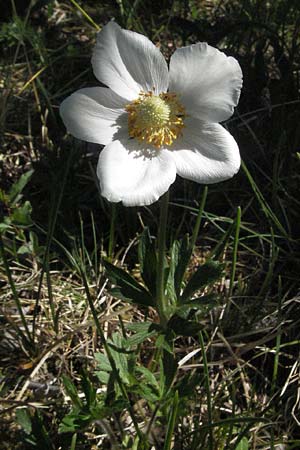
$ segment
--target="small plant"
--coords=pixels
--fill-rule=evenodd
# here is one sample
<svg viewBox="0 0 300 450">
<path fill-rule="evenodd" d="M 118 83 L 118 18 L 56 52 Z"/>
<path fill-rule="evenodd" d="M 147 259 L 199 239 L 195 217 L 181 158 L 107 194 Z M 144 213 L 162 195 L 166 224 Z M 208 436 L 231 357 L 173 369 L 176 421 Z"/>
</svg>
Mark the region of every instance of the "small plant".
<svg viewBox="0 0 300 450">
<path fill-rule="evenodd" d="M 299 265 L 299 41 L 300 22 L 298 0 L 165 1 L 158 3 L 149 0 L 106 2 L 72 0 L 27 2 L 11 0 L 1 8 L 0 42 L 3 49 L 0 59 L 1 184 L 0 197 L 0 344 L 1 448 L 21 450 L 122 450 L 295 450 L 300 448 L 299 439 Z"/>
</svg>

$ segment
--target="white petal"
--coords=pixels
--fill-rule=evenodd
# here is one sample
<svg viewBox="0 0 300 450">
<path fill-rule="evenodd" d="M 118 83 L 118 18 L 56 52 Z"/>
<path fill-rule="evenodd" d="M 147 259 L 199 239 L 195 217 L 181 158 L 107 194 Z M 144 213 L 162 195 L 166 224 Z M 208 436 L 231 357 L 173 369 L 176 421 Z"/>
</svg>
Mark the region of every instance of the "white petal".
<svg viewBox="0 0 300 450">
<path fill-rule="evenodd" d="M 117 141 L 110 144 L 103 149 L 100 155 L 97 170 L 97 174 L 100 181 L 101 193 L 108 200 L 112 202 L 117 202 L 122 201 L 124 205 L 128 206 L 149 205 L 153 203 L 168 190 L 171 184 L 175 181 L 176 175 L 176 168 L 171 153 L 165 150 L 161 150 L 142 148 L 142 145 L 135 140 L 124 140 L 123 142 Z"/>
<path fill-rule="evenodd" d="M 62 102 L 60 106 L 60 114 L 67 129 L 72 135 L 82 140 L 105 145 L 109 143 L 121 133 L 127 134 L 127 114 L 123 108 L 127 101 L 116 94 L 108 88 L 100 87 L 84 88 L 74 93 Z"/>
<path fill-rule="evenodd" d="M 230 178 L 238 172 L 240 165 L 240 156 L 238 147 L 236 142 L 230 133 L 220 124 L 206 123 L 194 118 L 188 118 L 185 122 L 186 126 L 183 136 L 176 140 L 170 151 L 176 164 L 177 174 L 184 178 L 192 180 L 202 184 L 209 184 L 223 181 Z"/>
<path fill-rule="evenodd" d="M 181 95 L 181 100 L 190 115 L 211 122 L 220 122 L 226 120 L 233 114 L 234 108 L 238 103 L 240 92 L 242 85 L 242 72 L 238 62 L 232 57 L 228 57 L 223 53 L 205 43 L 199 43 L 190 46 L 177 49 L 171 58 L 170 65 L 170 91 L 175 92 Z"/>
<path fill-rule="evenodd" d="M 166 61 L 159 50 L 149 39 L 142 35 L 131 31 L 121 29 L 116 23 L 111 21 L 99 32 L 93 54 L 92 59 L 93 70 L 98 80 L 105 84 L 117 93 L 128 100 L 132 100 L 138 97 L 140 91 L 147 91 L 155 89 L 156 94 L 167 91 L 168 87 L 168 69 Z"/>
</svg>

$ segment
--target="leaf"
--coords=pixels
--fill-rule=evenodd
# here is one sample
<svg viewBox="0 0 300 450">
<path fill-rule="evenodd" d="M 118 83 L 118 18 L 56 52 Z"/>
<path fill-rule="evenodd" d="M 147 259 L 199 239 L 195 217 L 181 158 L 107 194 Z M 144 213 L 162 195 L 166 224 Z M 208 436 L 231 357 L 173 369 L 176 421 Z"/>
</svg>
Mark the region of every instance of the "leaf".
<svg viewBox="0 0 300 450">
<path fill-rule="evenodd" d="M 50 440 L 50 438 L 43 421 L 41 413 L 37 410 L 36 410 L 31 420 L 32 424 L 32 429 L 31 436 L 35 436 L 34 437 L 36 443 L 36 447 L 39 449 L 48 450 L 53 450 L 54 448 Z"/>
<path fill-rule="evenodd" d="M 138 327 L 140 329 L 133 335 L 124 340 L 124 345 L 131 347 L 132 346 L 137 345 L 143 342 L 148 338 L 157 334 L 160 329 L 161 328 L 151 322 L 143 322 L 145 323 L 140 323 L 136 325 L 145 325 L 146 326 Z"/>
<path fill-rule="evenodd" d="M 207 295 L 192 300 L 181 305 L 177 308 L 175 314 L 184 319 L 187 319 L 192 310 L 196 313 L 199 310 L 202 314 L 206 314 L 214 307 L 219 304 L 215 295 Z"/>
<path fill-rule="evenodd" d="M 137 386 L 135 390 L 138 395 L 145 400 L 150 403 L 155 404 L 158 400 L 159 402 L 160 396 L 158 390 L 154 389 L 155 388 L 151 385 L 147 385 L 142 380 Z"/>
<path fill-rule="evenodd" d="M 58 429 L 59 433 L 66 433 L 73 432 L 84 429 L 87 425 L 89 425 L 92 420 L 93 422 L 93 418 L 92 415 L 88 412 L 85 413 L 80 411 L 76 409 L 74 409 L 63 418 L 61 423 L 60 424 Z"/>
<path fill-rule="evenodd" d="M 136 371 L 142 374 L 143 375 L 146 382 L 157 389 L 159 389 L 159 385 L 157 380 L 153 373 L 150 370 L 145 367 L 141 366 L 137 367 L 136 366 Z"/>
<path fill-rule="evenodd" d="M 134 331 L 138 333 L 149 330 L 150 327 L 157 330 L 158 331 L 162 329 L 160 325 L 154 323 L 152 322 L 146 321 L 144 322 L 134 322 L 126 324 L 126 328 L 131 331 Z"/>
<path fill-rule="evenodd" d="M 167 290 L 167 294 L 169 298 L 174 300 L 173 304 L 174 303 L 176 303 L 178 295 L 177 294 L 177 290 L 175 284 L 175 277 L 176 269 L 178 265 L 179 251 L 180 245 L 181 245 L 179 241 L 175 240 L 172 245 L 172 246 L 170 254 L 171 258 L 170 259 L 170 263 L 167 280 L 166 286 Z"/>
<path fill-rule="evenodd" d="M 128 401 L 124 399 L 116 399 L 113 404 L 112 406 L 106 406 L 104 402 L 102 401 L 100 402 L 91 409 L 91 414 L 94 420 L 97 420 L 102 418 L 107 417 L 111 419 L 112 415 L 113 415 L 122 411 L 126 409 L 130 406 Z"/>
<path fill-rule="evenodd" d="M 34 171 L 33 170 L 29 170 L 29 171 L 23 174 L 18 181 L 14 183 L 10 190 L 8 198 L 11 206 L 15 206 L 17 202 L 19 199 L 19 197 L 22 192 L 24 188 L 30 180 Z"/>
<path fill-rule="evenodd" d="M 153 336 L 158 333 L 157 332 L 156 330 L 154 330 L 150 331 L 137 333 L 129 337 L 125 340 L 124 341 L 125 344 L 131 347 L 132 346 L 138 345 L 142 343 L 148 338 Z"/>
<path fill-rule="evenodd" d="M 96 390 L 93 386 L 89 378 L 88 377 L 86 370 L 82 369 L 82 376 L 81 383 L 82 389 L 85 395 L 86 402 L 89 409 L 95 404 L 96 400 Z"/>
<path fill-rule="evenodd" d="M 102 353 L 96 353 L 95 356 L 95 358 L 98 364 L 98 366 L 101 371 L 110 372 L 111 372 L 112 369 L 107 356 Z"/>
<path fill-rule="evenodd" d="M 161 349 L 162 349 L 165 351 L 171 353 L 169 354 L 173 354 L 173 346 L 169 343 L 170 339 L 166 339 L 166 335 L 162 334 L 157 337 L 155 344 L 156 348 Z"/>
<path fill-rule="evenodd" d="M 178 248 L 177 249 L 177 255 L 175 256 L 177 260 L 176 269 L 174 275 L 174 284 L 177 296 L 179 298 L 181 290 L 183 278 L 190 260 L 191 255 L 193 250 L 190 248 L 188 235 L 185 235 L 183 239 L 177 244 Z M 174 251 L 175 253 L 175 248 Z"/>
<path fill-rule="evenodd" d="M 168 392 L 172 385 L 177 372 L 177 369 L 178 365 L 175 358 L 174 354 L 164 350 L 163 352 L 161 369 L 163 373 L 162 380 L 161 378 L 163 388 L 163 392 L 166 393 Z"/>
<path fill-rule="evenodd" d="M 128 355 L 129 351 L 126 350 L 123 345 L 124 341 L 123 337 L 117 332 L 112 335 L 112 338 L 107 341 L 110 348 L 110 353 L 115 363 L 116 367 L 119 372 L 120 376 L 125 383 L 130 384 L 130 371 L 128 366 L 130 361 L 130 355 Z M 101 353 L 96 353 L 95 357 L 97 361 L 100 371 L 99 375 L 106 384 L 108 383 L 108 379 L 103 375 L 103 372 L 112 373 L 112 368 L 107 356 Z"/>
<path fill-rule="evenodd" d="M 12 223 L 16 225 L 27 226 L 32 224 L 31 215 L 32 208 L 30 203 L 31 202 L 27 201 L 22 205 L 20 206 L 15 209 L 14 210 L 10 217 Z"/>
<path fill-rule="evenodd" d="M 198 290 L 207 286 L 211 284 L 217 280 L 222 276 L 223 268 L 224 266 L 218 262 L 211 261 L 207 261 L 206 263 L 198 267 L 195 273 L 191 277 L 187 284 L 181 297 L 181 302 L 184 303 L 191 298 L 194 293 Z"/>
<path fill-rule="evenodd" d="M 201 385 L 202 376 L 197 372 L 196 372 L 192 374 L 190 372 L 183 376 L 183 377 L 178 384 L 177 388 L 179 393 L 180 398 L 186 397 L 191 398 L 193 395 L 195 391 L 197 386 Z"/>
<path fill-rule="evenodd" d="M 11 228 L 11 225 L 10 224 L 6 222 L 7 223 L 1 222 L 0 225 L 0 232 L 2 232 L 6 230 Z"/>
<path fill-rule="evenodd" d="M 108 372 L 104 371 L 96 371 L 95 373 L 98 378 L 102 384 L 107 385 L 109 380 L 109 376 L 110 376 Z"/>
<path fill-rule="evenodd" d="M 188 320 L 186 320 L 176 315 L 174 315 L 170 320 L 168 323 L 168 327 L 174 331 L 177 336 L 192 336 L 197 335 L 199 331 L 203 329 L 203 325 L 196 321 Z"/>
<path fill-rule="evenodd" d="M 138 255 L 140 267 L 141 274 L 142 278 L 150 292 L 151 292 L 152 296 L 156 296 L 156 277 L 157 259 L 154 244 L 152 240 L 150 234 L 149 229 L 147 226 L 143 231 L 140 238 L 138 248 Z"/>
<path fill-rule="evenodd" d="M 247 438 L 247 437 L 244 436 L 242 439 L 235 448 L 235 450 L 249 450 L 249 442 Z"/>
<path fill-rule="evenodd" d="M 26 434 L 30 434 L 32 430 L 32 426 L 31 419 L 30 415 L 27 409 L 28 408 L 18 408 L 16 411 L 16 420 L 18 424 L 22 427 Z"/>
<path fill-rule="evenodd" d="M 130 275 L 125 271 L 113 265 L 106 260 L 104 263 L 108 277 L 117 287 L 113 289 L 114 294 L 120 298 L 127 301 L 136 303 L 142 306 L 155 306 L 154 300 L 148 291 L 140 284 Z"/>
<path fill-rule="evenodd" d="M 113 333 L 112 338 L 107 341 L 110 348 L 111 355 L 114 360 L 116 367 L 119 372 L 122 381 L 128 384 L 130 383 L 129 375 L 128 362 L 128 353 L 122 346 L 122 338 L 119 333 Z"/>
<path fill-rule="evenodd" d="M 82 403 L 79 397 L 77 389 L 73 383 L 66 375 L 62 375 L 62 380 L 67 393 L 71 399 L 73 403 L 73 405 L 79 408 L 82 408 Z"/>
</svg>

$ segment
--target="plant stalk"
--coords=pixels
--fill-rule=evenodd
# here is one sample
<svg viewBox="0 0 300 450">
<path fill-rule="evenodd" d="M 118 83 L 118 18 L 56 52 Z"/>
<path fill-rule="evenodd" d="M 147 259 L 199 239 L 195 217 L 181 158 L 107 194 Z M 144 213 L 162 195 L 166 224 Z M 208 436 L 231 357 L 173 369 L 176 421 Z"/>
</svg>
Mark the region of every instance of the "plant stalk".
<svg viewBox="0 0 300 450">
<path fill-rule="evenodd" d="M 208 186 L 205 186 L 203 192 L 202 198 L 200 203 L 197 217 L 192 236 L 190 245 L 191 249 L 191 252 L 193 252 L 196 242 L 198 236 L 202 218 L 204 208 L 206 201 L 208 190 Z"/>
<path fill-rule="evenodd" d="M 157 309 L 160 319 L 161 324 L 164 328 L 167 323 L 167 314 L 168 304 L 167 299 L 165 295 L 165 258 L 166 236 L 167 221 L 168 215 L 169 192 L 167 191 L 160 200 L 160 215 L 158 233 L 158 259 L 157 266 L 156 289 L 156 301 Z"/>
</svg>

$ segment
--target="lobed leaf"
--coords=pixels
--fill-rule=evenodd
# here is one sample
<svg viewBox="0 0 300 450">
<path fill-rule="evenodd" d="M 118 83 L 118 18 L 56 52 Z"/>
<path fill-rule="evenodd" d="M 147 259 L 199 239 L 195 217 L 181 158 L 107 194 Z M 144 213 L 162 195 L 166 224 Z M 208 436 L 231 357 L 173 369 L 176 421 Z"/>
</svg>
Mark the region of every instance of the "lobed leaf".
<svg viewBox="0 0 300 450">
<path fill-rule="evenodd" d="M 149 229 L 147 226 L 143 231 L 140 238 L 138 248 L 138 255 L 140 267 L 141 275 L 144 282 L 147 287 L 153 296 L 154 298 L 156 294 L 156 277 L 157 259 L 154 244 L 152 240 L 150 234 Z"/>
<path fill-rule="evenodd" d="M 139 283 L 130 275 L 124 270 L 115 266 L 107 261 L 104 261 L 104 264 L 108 278 L 116 285 L 112 291 L 115 296 L 123 300 L 135 303 L 139 305 L 148 307 L 151 306 L 155 306 L 155 304 L 152 295 Z"/>
<path fill-rule="evenodd" d="M 216 281 L 222 276 L 223 268 L 223 264 L 216 262 L 210 260 L 198 267 L 196 271 L 191 277 L 187 284 L 181 297 L 181 302 L 184 303 L 189 300 L 192 296 L 197 290 L 202 289 Z"/>
<path fill-rule="evenodd" d="M 25 173 L 20 177 L 18 181 L 15 182 L 11 188 L 9 193 L 8 198 L 10 205 L 11 206 L 15 206 L 19 199 L 20 195 L 22 192 L 24 188 L 30 180 L 33 174 L 34 170 L 29 170 L 29 171 Z"/>
</svg>

